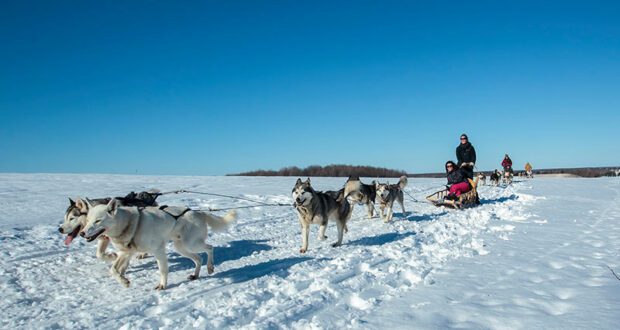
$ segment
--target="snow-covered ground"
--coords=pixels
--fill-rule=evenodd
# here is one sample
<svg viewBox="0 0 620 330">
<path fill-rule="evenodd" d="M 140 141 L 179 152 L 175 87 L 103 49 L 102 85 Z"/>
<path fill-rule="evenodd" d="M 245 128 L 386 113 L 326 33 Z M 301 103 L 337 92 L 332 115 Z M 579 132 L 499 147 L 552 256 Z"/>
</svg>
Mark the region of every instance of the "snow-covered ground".
<svg viewBox="0 0 620 330">
<path fill-rule="evenodd" d="M 417 201 L 406 198 L 407 214 L 397 213 L 392 224 L 365 218 L 365 209 L 357 205 L 342 247 L 331 248 L 336 233 L 335 224 L 329 224 L 326 241 L 316 240 L 317 227 L 312 229 L 308 254 L 299 254 L 300 228 L 293 207 L 261 207 L 239 210 L 238 222 L 225 233 L 212 233 L 208 240 L 215 248 L 215 274 L 190 282 L 186 278 L 193 268 L 192 262 L 170 251 L 169 289 L 159 292 L 152 289 L 159 277 L 154 259 L 133 260 L 128 273 L 132 287 L 125 289 L 107 274 L 109 266 L 95 258 L 95 246 L 79 238 L 68 248 L 57 230 L 68 203 L 67 197 L 83 196 L 96 197 L 123 195 L 128 191 L 155 188 L 165 191 L 183 188 L 246 197 L 270 203 L 289 202 L 293 178 L 200 177 L 32 174 L 0 174 L 0 290 L 1 328 L 20 328 L 267 328 L 491 328 L 498 329 L 583 328 L 612 329 L 620 324 L 620 281 L 613 276 L 610 268 L 620 275 L 620 180 L 616 178 L 594 179 L 541 178 L 519 182 L 507 188 L 481 187 L 482 206 L 461 211 L 439 209 L 423 202 L 424 196 L 445 182 L 437 179 L 412 179 L 407 190 Z M 161 196 L 160 204 L 221 208 L 251 204 L 219 197 L 186 194 Z M 318 190 L 337 189 L 345 183 L 343 178 L 315 178 L 312 183 Z"/>
</svg>

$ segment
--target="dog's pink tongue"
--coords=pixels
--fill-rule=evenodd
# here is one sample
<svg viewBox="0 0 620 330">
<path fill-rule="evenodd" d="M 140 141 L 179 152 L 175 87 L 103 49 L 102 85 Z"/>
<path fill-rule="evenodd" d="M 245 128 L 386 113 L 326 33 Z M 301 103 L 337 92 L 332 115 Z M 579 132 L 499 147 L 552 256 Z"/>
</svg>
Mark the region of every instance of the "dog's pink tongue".
<svg viewBox="0 0 620 330">
<path fill-rule="evenodd" d="M 64 243 L 66 246 L 70 245 L 72 241 L 75 238 L 71 235 L 68 235 L 64 241 Z"/>
</svg>

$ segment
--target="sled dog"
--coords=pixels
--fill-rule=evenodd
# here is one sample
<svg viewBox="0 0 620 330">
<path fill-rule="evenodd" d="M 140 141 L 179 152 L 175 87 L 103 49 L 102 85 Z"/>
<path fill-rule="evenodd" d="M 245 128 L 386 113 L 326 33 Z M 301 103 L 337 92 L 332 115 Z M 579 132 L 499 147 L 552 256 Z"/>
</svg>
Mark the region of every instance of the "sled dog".
<svg viewBox="0 0 620 330">
<path fill-rule="evenodd" d="M 195 264 L 195 270 L 187 279 L 194 280 L 199 277 L 202 262 L 201 257 L 198 253 L 206 251 L 208 255 L 207 262 L 207 270 L 209 274 L 213 273 L 213 247 L 205 242 L 209 228 L 216 231 L 225 230 L 235 219 L 236 215 L 235 211 L 231 211 L 222 218 L 205 212 L 192 210 L 182 207 L 146 207 L 142 208 L 122 206 L 118 199 L 113 199 L 106 205 L 92 205 L 86 200 L 88 205 L 87 224 L 81 235 L 86 238 L 89 242 L 104 234 L 109 237 L 112 243 L 118 250 L 118 256 L 110 268 L 111 275 L 124 286 L 128 287 L 130 282 L 124 275 L 133 254 L 140 252 L 152 254 L 157 261 L 160 275 L 160 280 L 155 289 L 162 290 L 167 287 L 168 263 L 166 245 L 171 239 L 176 252 L 192 260 Z"/>
<path fill-rule="evenodd" d="M 338 240 L 331 246 L 336 247 L 341 245 L 344 232 L 347 231 L 347 222 L 350 218 L 352 213 L 352 206 L 345 197 L 345 188 L 338 191 L 331 191 L 325 192 L 315 191 L 311 185 L 309 177 L 304 183 L 301 179 L 297 180 L 292 190 L 292 196 L 301 226 L 302 234 L 302 244 L 300 252 L 305 253 L 308 248 L 308 239 L 311 224 L 319 224 L 319 240 L 326 240 L 325 231 L 329 220 L 336 221 L 338 233 Z"/>
<path fill-rule="evenodd" d="M 490 183 L 495 186 L 498 186 L 500 181 L 500 174 L 497 169 L 490 175 Z"/>
<path fill-rule="evenodd" d="M 371 184 L 365 184 L 361 182 L 358 176 L 349 176 L 345 184 L 344 189 L 344 193 L 345 197 L 351 201 L 360 205 L 365 204 L 367 207 L 369 220 L 374 216 L 374 205 L 376 198 L 376 182 L 372 180 Z"/>
<path fill-rule="evenodd" d="M 477 176 L 479 180 L 480 184 L 481 185 L 485 185 L 486 183 L 486 176 L 483 172 L 479 172 Z"/>
<path fill-rule="evenodd" d="M 513 173 L 509 171 L 504 171 L 502 174 L 503 179 L 503 183 L 507 185 L 509 185 L 512 183 L 513 179 Z"/>
<path fill-rule="evenodd" d="M 403 189 L 407 186 L 408 181 L 406 176 L 401 176 L 399 182 L 396 184 L 389 184 L 376 183 L 376 188 L 377 198 L 379 202 L 380 206 L 380 216 L 386 223 L 392 220 L 393 214 L 393 205 L 396 200 L 401 206 L 403 213 L 405 213 L 404 202 L 404 198 Z M 383 214 L 387 208 L 387 214 Z"/>
<path fill-rule="evenodd" d="M 79 198 L 75 201 L 69 198 L 69 206 L 65 212 L 63 224 L 59 228 L 59 233 L 67 235 L 64 241 L 64 245 L 70 245 L 74 239 L 86 225 L 86 216 L 88 212 L 88 205 L 83 200 Z M 124 197 L 115 198 L 124 206 L 137 206 L 141 207 L 150 206 L 157 206 L 156 198 L 157 198 L 159 191 L 156 190 L 144 191 L 137 194 L 133 192 Z M 110 240 L 104 235 L 99 237 L 96 254 L 97 258 L 107 261 L 112 261 L 117 258 L 115 253 L 105 253 Z M 112 198 L 101 198 L 89 200 L 92 205 L 104 205 L 109 203 Z"/>
</svg>

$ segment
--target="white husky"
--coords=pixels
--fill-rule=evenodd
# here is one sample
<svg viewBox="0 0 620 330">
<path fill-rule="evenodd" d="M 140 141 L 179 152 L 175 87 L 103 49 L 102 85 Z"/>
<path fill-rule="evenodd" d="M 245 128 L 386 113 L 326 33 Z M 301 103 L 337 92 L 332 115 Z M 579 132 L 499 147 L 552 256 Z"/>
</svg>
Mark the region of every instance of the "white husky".
<svg viewBox="0 0 620 330">
<path fill-rule="evenodd" d="M 132 255 L 139 252 L 145 252 L 151 254 L 156 258 L 160 273 L 160 280 L 155 289 L 165 289 L 167 284 L 168 266 L 166 247 L 167 242 L 172 240 L 174 244 L 174 249 L 180 254 L 193 260 L 196 266 L 194 273 L 187 278 L 193 281 L 199 277 L 201 265 L 201 257 L 197 253 L 206 251 L 208 253 L 207 268 L 209 274 L 213 273 L 213 247 L 205 242 L 208 231 L 207 225 L 214 230 L 224 230 L 235 220 L 236 214 L 233 210 L 223 217 L 215 216 L 205 212 L 189 210 L 185 208 L 168 208 L 148 207 L 142 208 L 120 206 L 119 200 L 113 199 L 106 205 L 89 205 L 87 218 L 88 222 L 82 234 L 89 242 L 104 234 L 109 237 L 111 241 L 118 250 L 118 256 L 110 269 L 111 275 L 127 288 L 130 282 L 124 275 Z"/>
</svg>

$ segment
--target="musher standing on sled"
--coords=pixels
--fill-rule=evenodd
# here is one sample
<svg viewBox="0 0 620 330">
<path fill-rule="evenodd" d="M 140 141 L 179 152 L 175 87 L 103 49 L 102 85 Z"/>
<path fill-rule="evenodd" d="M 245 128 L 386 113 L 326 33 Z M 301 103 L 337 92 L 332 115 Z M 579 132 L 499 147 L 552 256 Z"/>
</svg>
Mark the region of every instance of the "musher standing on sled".
<svg viewBox="0 0 620 330">
<path fill-rule="evenodd" d="M 471 143 L 469 142 L 468 137 L 464 132 L 460 137 L 460 143 L 456 150 L 456 154 L 458 163 L 457 165 L 462 171 L 466 177 L 473 180 L 474 176 L 474 170 L 476 159 L 476 153 L 475 149 Z M 480 204 L 479 198 L 476 193 L 476 203 Z"/>
<path fill-rule="evenodd" d="M 501 164 L 505 172 L 513 173 L 512 165 L 512 161 L 507 153 L 505 156 Z"/>
<path fill-rule="evenodd" d="M 468 141 L 468 137 L 465 133 L 460 136 L 460 145 L 456 149 L 456 155 L 458 163 L 457 166 L 461 168 L 468 178 L 473 179 L 474 175 L 474 168 L 476 160 L 476 154 L 475 149 L 472 144 Z"/>
</svg>

